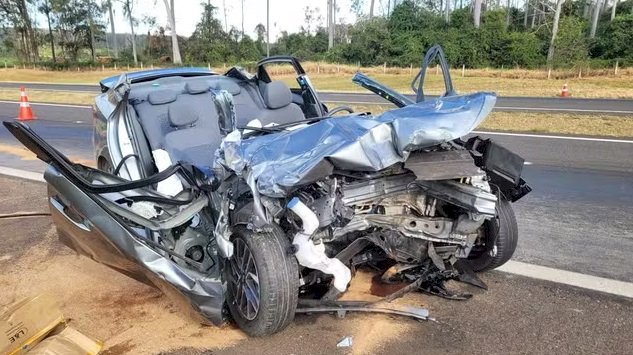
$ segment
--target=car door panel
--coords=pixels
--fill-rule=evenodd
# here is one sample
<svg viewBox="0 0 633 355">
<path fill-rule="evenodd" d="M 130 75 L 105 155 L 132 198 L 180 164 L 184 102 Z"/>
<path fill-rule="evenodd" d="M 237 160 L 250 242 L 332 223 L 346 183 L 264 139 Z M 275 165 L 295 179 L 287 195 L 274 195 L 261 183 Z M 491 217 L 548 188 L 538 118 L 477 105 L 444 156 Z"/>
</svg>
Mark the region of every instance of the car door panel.
<svg viewBox="0 0 633 355">
<path fill-rule="evenodd" d="M 65 156 L 49 145 L 27 126 L 18 122 L 4 122 L 5 127 L 30 150 L 48 165 L 44 177 L 48 185 L 48 200 L 53 222 L 57 228 L 59 237 L 63 243 L 79 253 L 135 279 L 159 288 L 179 304 L 184 305 L 186 310 L 203 322 L 219 325 L 223 323 L 224 287 L 218 273 L 204 274 L 196 270 L 182 267 L 157 249 L 155 242 L 145 236 L 143 229 L 127 225 L 122 218 L 106 207 L 100 200 L 105 193 L 96 193 L 88 191 L 92 177 L 103 175 L 117 182 L 116 177 L 94 169 L 70 162 Z M 199 203 L 198 199 L 191 203 Z M 101 185 L 95 187 L 108 187 Z"/>
</svg>

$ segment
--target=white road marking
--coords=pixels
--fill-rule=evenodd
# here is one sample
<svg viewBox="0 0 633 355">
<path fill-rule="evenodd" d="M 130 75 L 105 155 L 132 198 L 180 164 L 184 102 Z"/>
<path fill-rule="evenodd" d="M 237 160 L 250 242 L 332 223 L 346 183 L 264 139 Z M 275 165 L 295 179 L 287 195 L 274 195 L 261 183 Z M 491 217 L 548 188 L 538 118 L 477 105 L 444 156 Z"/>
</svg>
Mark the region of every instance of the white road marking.
<svg viewBox="0 0 633 355">
<path fill-rule="evenodd" d="M 31 106 L 47 106 L 62 107 L 77 108 L 88 109 L 92 107 L 93 106 L 87 105 L 77 105 L 65 104 L 45 103 L 33 102 L 29 102 Z M 0 100 L 0 103 L 15 104 L 19 104 L 19 102 L 15 101 L 10 101 Z"/>
<path fill-rule="evenodd" d="M 524 164 L 524 165 L 528 166 L 526 165 L 533 165 L 533 163 L 528 161 L 525 161 Z"/>
<path fill-rule="evenodd" d="M 55 92 L 76 93 L 92 93 L 97 94 L 100 92 L 96 91 L 81 90 L 61 89 L 55 89 L 41 88 L 25 87 L 28 93 L 29 92 L 35 91 L 46 92 Z M 11 89 L 13 88 L 0 86 L 0 89 Z"/>
<path fill-rule="evenodd" d="M 573 272 L 536 265 L 515 261 L 510 261 L 496 270 L 508 273 L 552 282 L 606 293 L 631 298 L 633 298 L 633 283 L 626 282 Z M 0 167 L 0 174 L 27 179 L 40 182 L 44 181 L 42 174 L 38 173 L 5 167 Z"/>
<path fill-rule="evenodd" d="M 601 142 L 616 143 L 620 143 L 633 144 L 633 140 L 608 139 L 602 138 L 592 138 L 586 137 L 566 136 L 548 135 L 530 134 L 516 133 L 500 132 L 477 131 L 472 131 L 472 133 L 479 134 L 493 135 L 510 136 L 514 136 L 534 138 L 557 139 L 569 140 L 590 141 Z"/>
<path fill-rule="evenodd" d="M 495 109 L 507 110 L 522 111 L 554 112 L 574 112 L 585 113 L 608 114 L 632 114 L 633 116 L 633 111 L 627 110 L 606 110 L 584 109 L 560 108 L 532 107 L 515 107 L 495 106 Z M 328 100 L 324 100 L 324 102 L 334 104 L 345 104 L 368 105 L 376 105 L 380 106 L 393 105 L 392 103 L 387 101 L 383 102 L 365 101 L 350 101 Z"/>
<path fill-rule="evenodd" d="M 549 111 L 554 112 L 558 111 L 563 112 L 580 112 L 587 113 L 622 114 L 633 114 L 633 111 L 625 110 L 605 110 L 583 109 L 559 108 L 552 108 L 530 107 L 513 107 L 495 106 L 495 109 L 509 110 L 528 111 Z"/>
<path fill-rule="evenodd" d="M 0 84 L 3 83 L 20 84 L 23 86 L 27 86 L 31 84 L 36 84 L 36 85 L 40 84 L 45 85 L 58 85 L 62 86 L 67 85 L 67 86 L 82 85 L 92 85 L 91 83 L 87 83 L 85 82 L 81 83 L 59 82 L 46 82 L 34 81 L 30 82 L 16 81 L 2 81 Z"/>
<path fill-rule="evenodd" d="M 28 180 L 40 182 L 45 182 L 44 178 L 42 173 L 38 173 L 29 171 L 0 166 L 0 175 L 4 175 L 13 177 L 22 178 Z"/>
<path fill-rule="evenodd" d="M 615 280 L 589 275 L 557 269 L 536 265 L 515 261 L 510 261 L 497 269 L 504 272 L 536 279 L 544 280 L 601 292 L 625 297 L 629 298 L 633 298 L 633 283 L 626 282 Z"/>
</svg>

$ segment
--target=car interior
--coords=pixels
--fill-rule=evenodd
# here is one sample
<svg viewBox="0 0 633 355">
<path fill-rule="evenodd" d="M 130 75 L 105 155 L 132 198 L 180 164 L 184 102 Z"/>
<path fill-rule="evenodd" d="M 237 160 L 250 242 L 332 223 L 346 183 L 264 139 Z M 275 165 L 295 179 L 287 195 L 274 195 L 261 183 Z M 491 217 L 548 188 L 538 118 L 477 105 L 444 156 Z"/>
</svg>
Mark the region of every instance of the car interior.
<svg viewBox="0 0 633 355">
<path fill-rule="evenodd" d="M 202 77 L 168 77 L 132 85 L 128 102 L 128 112 L 131 116 L 134 132 L 143 132 L 147 142 L 139 142 L 142 155 L 151 156 L 150 152 L 160 149 L 167 151 L 173 162 L 184 160 L 198 165 L 207 166 L 213 165 L 214 156 L 213 152 L 218 148 L 223 137 L 219 125 L 219 118 L 213 98 L 214 91 L 225 90 L 232 95 L 235 112 L 235 122 L 237 127 L 245 127 L 252 119 L 257 119 L 265 126 L 272 123 L 283 124 L 305 119 L 301 96 L 293 93 L 283 81 L 244 80 L 218 75 Z M 143 168 L 148 176 L 156 170 L 152 162 L 145 162 Z"/>
</svg>

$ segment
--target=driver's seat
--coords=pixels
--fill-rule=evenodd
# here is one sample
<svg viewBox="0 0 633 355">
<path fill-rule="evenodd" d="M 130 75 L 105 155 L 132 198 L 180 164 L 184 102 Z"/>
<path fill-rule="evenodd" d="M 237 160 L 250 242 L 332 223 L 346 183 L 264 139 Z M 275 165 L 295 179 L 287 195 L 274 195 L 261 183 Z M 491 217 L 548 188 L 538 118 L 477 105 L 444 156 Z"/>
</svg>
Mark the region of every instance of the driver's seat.
<svg viewBox="0 0 633 355">
<path fill-rule="evenodd" d="M 259 83 L 259 90 L 266 108 L 258 118 L 264 126 L 270 123 L 284 124 L 298 121 L 306 119 L 300 107 L 296 104 L 292 102 L 292 93 L 286 84 L 281 81 L 272 81 L 268 83 L 262 82 Z"/>
</svg>

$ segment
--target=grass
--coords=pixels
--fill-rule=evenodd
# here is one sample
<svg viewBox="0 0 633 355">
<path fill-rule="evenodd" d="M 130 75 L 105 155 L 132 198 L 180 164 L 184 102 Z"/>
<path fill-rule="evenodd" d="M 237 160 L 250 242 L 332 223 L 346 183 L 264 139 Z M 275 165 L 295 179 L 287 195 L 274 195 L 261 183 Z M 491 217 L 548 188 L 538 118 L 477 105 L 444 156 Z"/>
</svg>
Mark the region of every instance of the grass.
<svg viewBox="0 0 633 355">
<path fill-rule="evenodd" d="M 66 91 L 57 91 L 35 90 L 27 90 L 27 94 L 30 102 L 54 103 L 58 103 L 80 105 L 90 105 L 94 103 L 94 93 L 86 93 Z M 16 89 L 12 89 L 0 88 L 0 100 L 17 101 L 20 99 L 20 92 Z"/>
<path fill-rule="evenodd" d="M 543 133 L 619 137 L 633 137 L 633 116 L 593 115 L 561 113 L 504 112 L 494 112 L 476 129 L 495 131 L 515 131 L 537 133 Z M 374 113 L 379 113 L 393 108 L 393 106 L 385 105 L 352 105 L 356 112 L 366 111 Z"/>
<path fill-rule="evenodd" d="M 118 75 L 127 70 L 127 67 L 116 70 L 112 69 L 85 71 L 55 71 L 35 69 L 0 69 L 0 81 L 31 82 L 56 83 L 92 84 L 97 85 L 100 80 L 113 75 Z"/>
<path fill-rule="evenodd" d="M 454 86 L 459 92 L 492 91 L 501 96 L 529 96 L 556 97 L 564 84 L 568 84 L 572 97 L 587 98 L 618 98 L 633 99 L 633 68 L 621 68 L 616 76 L 613 69 L 604 69 L 584 70 L 582 78 L 578 78 L 578 70 L 564 70 L 552 71 L 551 79 L 547 79 L 547 72 L 543 70 L 499 69 L 466 69 L 462 78 L 462 72 L 458 68 L 452 71 Z M 105 77 L 119 74 L 123 71 L 128 71 L 127 67 L 117 70 L 110 69 L 86 71 L 50 71 L 35 69 L 0 69 L 0 81 L 67 83 L 80 83 L 95 84 Z M 320 91 L 333 91 L 366 92 L 351 82 L 351 77 L 359 68 L 354 66 L 309 62 L 305 62 L 304 66 L 316 88 Z M 410 84 L 416 69 L 401 68 L 365 67 L 359 69 L 373 78 L 401 92 L 411 93 Z M 442 71 L 431 68 L 427 73 L 425 89 L 429 94 L 440 94 L 443 90 Z M 293 86 L 298 86 L 287 66 L 280 65 L 270 68 L 271 76 L 284 81 Z M 221 66 L 218 71 L 223 71 Z"/>
<path fill-rule="evenodd" d="M 453 78 L 454 88 L 459 92 L 490 91 L 495 92 L 500 96 L 525 96 L 556 97 L 560 92 L 564 84 L 568 84 L 569 89 L 572 97 L 593 98 L 633 98 L 633 78 L 605 77 L 594 77 L 582 79 L 519 79 L 488 77 L 465 77 L 457 76 Z M 320 75 L 311 75 L 311 80 L 316 88 L 321 91 L 337 91 L 366 92 L 366 90 L 352 83 L 351 76 L 343 75 L 322 74 Z M 410 85 L 414 75 L 402 74 L 373 74 L 372 78 L 403 93 L 412 93 Z M 433 74 L 427 75 L 425 86 L 425 93 L 438 95 L 444 92 L 444 86 L 442 76 Z M 283 80 L 291 84 L 295 78 L 283 76 Z"/>
</svg>

